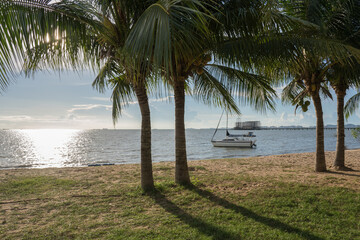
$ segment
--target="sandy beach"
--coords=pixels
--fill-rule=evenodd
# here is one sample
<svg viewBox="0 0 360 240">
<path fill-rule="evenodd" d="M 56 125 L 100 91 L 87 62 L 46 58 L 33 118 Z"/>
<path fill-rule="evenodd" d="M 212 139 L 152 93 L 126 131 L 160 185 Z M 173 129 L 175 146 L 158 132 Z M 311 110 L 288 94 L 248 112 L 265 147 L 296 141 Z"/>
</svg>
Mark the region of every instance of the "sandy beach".
<svg viewBox="0 0 360 240">
<path fill-rule="evenodd" d="M 314 165 L 315 153 L 302 153 L 244 158 L 205 160 L 188 161 L 192 177 L 193 176 L 201 175 L 205 173 L 201 169 L 206 168 L 206 174 L 215 174 L 219 175 L 234 174 L 246 174 L 250 176 L 257 177 L 300 182 L 307 184 L 318 184 L 325 183 L 329 185 L 343 186 L 354 189 L 360 190 L 360 181 L 357 180 L 360 176 L 360 149 L 355 150 L 346 150 L 346 165 L 355 171 L 337 171 L 332 168 L 332 164 L 335 157 L 335 152 L 326 152 L 326 157 L 328 172 L 322 173 L 318 173 L 314 172 Z M 124 184 L 139 184 L 140 168 L 139 164 L 124 164 L 111 166 L 68 168 L 23 169 L 0 170 L 0 182 L 7 181 L 13 178 L 29 176 L 50 176 L 58 178 L 70 178 L 74 180 L 87 180 L 100 179 L 108 184 L 120 182 Z M 154 163 L 154 175 L 155 179 L 161 179 L 164 174 L 164 169 L 169 170 L 173 170 L 174 166 L 174 162 L 162 162 L 160 163 Z M 338 181 L 329 181 L 329 177 L 336 179 Z"/>
</svg>

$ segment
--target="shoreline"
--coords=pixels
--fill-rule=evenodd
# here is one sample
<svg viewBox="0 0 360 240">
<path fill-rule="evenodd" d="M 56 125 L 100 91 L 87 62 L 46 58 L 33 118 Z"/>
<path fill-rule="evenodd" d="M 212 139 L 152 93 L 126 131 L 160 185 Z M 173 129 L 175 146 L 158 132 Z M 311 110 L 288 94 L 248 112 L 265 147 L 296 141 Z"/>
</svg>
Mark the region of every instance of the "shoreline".
<svg viewBox="0 0 360 240">
<path fill-rule="evenodd" d="M 93 164 L 94 163 L 90 163 L 86 165 L 77 166 L 73 166 L 51 167 L 28 167 L 33 165 L 21 165 L 13 167 L 1 167 L 0 165 L 0 172 L 2 171 L 13 170 L 27 170 L 48 169 L 62 169 L 83 168 L 104 167 L 114 166 L 135 165 L 140 165 L 140 163 L 110 163 L 110 164 L 103 162 L 105 163 L 98 163 L 101 164 L 105 164 L 102 166 L 89 166 L 89 164 Z M 226 160 L 243 159 L 262 158 L 266 157 L 270 158 L 274 158 L 285 155 L 311 154 L 315 154 L 315 152 L 300 152 L 298 153 L 289 153 L 270 155 L 266 155 L 250 156 L 242 157 L 220 158 L 199 159 L 195 159 L 189 160 L 188 158 L 188 163 L 192 162 L 201 161 L 207 161 Z M 176 161 L 172 161 L 168 160 L 170 161 L 153 161 L 152 164 L 167 163 L 172 163 Z M 346 149 L 345 152 L 358 151 L 360 151 L 360 148 L 355 148 L 351 149 Z M 325 154 L 328 154 L 335 153 L 335 151 L 326 151 Z M 328 162 L 328 159 L 325 160 Z"/>
<path fill-rule="evenodd" d="M 314 169 L 315 165 L 314 161 L 315 157 L 315 152 L 303 153 L 296 153 L 276 155 L 241 158 L 216 159 L 206 160 L 194 160 L 188 161 L 189 171 L 191 176 L 196 178 L 201 169 L 206 169 L 213 174 L 244 174 L 256 177 L 267 177 L 275 179 L 285 179 L 293 181 L 300 180 L 305 183 L 310 183 L 316 180 L 320 181 L 319 178 L 324 178 L 321 182 L 328 177 L 336 175 L 354 177 L 360 177 L 360 149 L 354 150 L 345 150 L 345 161 L 346 165 L 355 171 L 338 171 L 332 168 L 332 164 L 335 158 L 335 151 L 329 151 L 325 153 L 328 172 L 315 173 Z M 104 178 L 113 175 L 127 175 L 130 173 L 135 176 L 125 181 L 130 184 L 140 185 L 140 164 L 122 164 L 106 166 L 88 167 L 39 168 L 17 169 L 4 169 L 0 170 L 0 183 L 13 178 L 20 177 L 48 176 L 58 178 L 72 178 L 80 180 L 95 178 L 99 177 Z M 168 161 L 166 162 L 159 162 L 153 163 L 153 171 L 155 183 L 160 180 L 164 173 L 163 169 L 169 170 L 169 174 L 174 175 L 174 161 Z M 360 180 L 351 184 L 355 189 L 360 189 Z M 113 181 L 110 178 L 109 183 Z"/>
</svg>

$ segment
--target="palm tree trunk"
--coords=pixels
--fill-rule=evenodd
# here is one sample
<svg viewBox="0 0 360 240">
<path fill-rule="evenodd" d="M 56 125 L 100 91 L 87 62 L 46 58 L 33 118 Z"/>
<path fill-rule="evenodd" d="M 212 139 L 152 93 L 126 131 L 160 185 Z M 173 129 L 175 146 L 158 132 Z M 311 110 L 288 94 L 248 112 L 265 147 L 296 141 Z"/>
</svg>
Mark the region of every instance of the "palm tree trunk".
<svg viewBox="0 0 360 240">
<path fill-rule="evenodd" d="M 326 171 L 325 153 L 324 148 L 324 132 L 323 113 L 322 106 L 320 97 L 318 92 L 315 93 L 311 95 L 313 100 L 316 113 L 316 160 L 315 171 L 318 172 L 322 172 Z"/>
<path fill-rule="evenodd" d="M 152 167 L 151 142 L 151 126 L 150 111 L 146 88 L 143 82 L 139 82 L 135 88 L 135 92 L 138 100 L 142 118 L 141 133 L 141 186 L 144 191 L 154 190 L 154 185 Z"/>
<path fill-rule="evenodd" d="M 186 148 L 185 125 L 184 119 L 185 113 L 185 84 L 184 80 L 180 79 L 176 79 L 174 85 L 175 110 L 175 182 L 179 184 L 190 184 L 190 179 L 188 170 Z"/>
<path fill-rule="evenodd" d="M 345 93 L 342 91 L 337 91 L 339 90 L 335 91 L 337 96 L 337 140 L 336 151 L 336 157 L 334 163 L 334 167 L 338 169 L 344 169 L 345 167 L 345 141 L 344 120 L 344 101 Z"/>
</svg>

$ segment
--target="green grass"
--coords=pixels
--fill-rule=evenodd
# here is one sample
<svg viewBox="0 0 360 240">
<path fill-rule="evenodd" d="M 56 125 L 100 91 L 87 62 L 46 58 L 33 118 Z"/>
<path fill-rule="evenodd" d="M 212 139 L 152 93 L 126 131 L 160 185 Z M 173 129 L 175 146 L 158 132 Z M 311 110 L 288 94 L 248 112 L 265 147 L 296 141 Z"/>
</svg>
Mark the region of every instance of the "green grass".
<svg viewBox="0 0 360 240">
<path fill-rule="evenodd" d="M 0 239 L 231 239 L 360 239 L 360 192 L 346 188 L 315 185 L 307 185 L 295 182 L 288 182 L 236 174 L 228 174 L 224 175 L 208 173 L 204 167 L 197 168 L 202 174 L 193 174 L 192 180 L 195 185 L 188 187 L 177 186 L 172 180 L 172 169 L 160 166 L 159 171 L 171 171 L 166 175 L 159 177 L 156 184 L 157 191 L 146 195 L 135 185 L 115 183 L 109 186 L 102 180 L 92 179 L 91 185 L 86 181 L 75 181 L 70 178 L 58 178 L 45 176 L 12 178 L 0 184 Z M 258 183 L 267 183 L 262 187 L 255 187 L 242 195 L 242 186 L 251 186 Z"/>
<path fill-rule="evenodd" d="M 32 195 L 39 196 L 39 194 L 43 194 L 59 190 L 57 189 L 69 190 L 76 185 L 75 181 L 68 179 L 58 179 L 51 177 L 38 176 L 36 177 L 20 177 L 6 183 L 0 184 L 0 197 L 5 198 L 11 198 L 19 196 L 26 197 Z"/>
</svg>

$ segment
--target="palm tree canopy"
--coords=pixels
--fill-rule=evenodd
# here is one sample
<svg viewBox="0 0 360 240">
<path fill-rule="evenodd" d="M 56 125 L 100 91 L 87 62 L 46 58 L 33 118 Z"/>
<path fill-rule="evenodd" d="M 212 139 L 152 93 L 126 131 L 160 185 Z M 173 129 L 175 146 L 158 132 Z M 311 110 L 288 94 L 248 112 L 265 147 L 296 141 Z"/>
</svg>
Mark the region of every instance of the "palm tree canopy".
<svg viewBox="0 0 360 240">
<path fill-rule="evenodd" d="M 0 86 L 5 87 L 9 78 L 7 74 L 19 70 L 24 66 L 26 74 L 30 74 L 39 69 L 68 69 L 81 70 L 88 67 L 99 73 L 92 85 L 101 92 L 108 86 L 113 89 L 113 118 L 115 122 L 121 111 L 123 105 L 132 100 L 133 93 L 130 89 L 130 85 L 136 83 L 137 74 L 132 67 L 133 63 L 131 59 L 123 49 L 126 40 L 135 21 L 152 1 L 125 1 L 106 0 L 101 1 L 87 0 L 64 0 L 55 2 L 39 0 L 6 0 L 0 3 L 1 26 L 0 47 L 0 64 L 5 67 L 0 69 Z M 123 86 L 119 86 L 120 82 Z"/>
<path fill-rule="evenodd" d="M 228 108 L 238 112 L 231 95 L 225 95 L 225 88 L 234 96 L 239 96 L 248 103 L 261 110 L 268 108 L 273 108 L 273 102 L 274 92 L 265 78 L 257 76 L 253 71 L 252 64 L 240 64 L 234 61 L 227 61 L 230 56 L 221 55 L 219 49 L 233 37 L 243 37 L 241 41 L 246 42 L 246 38 L 251 38 L 257 30 L 257 24 L 252 24 L 257 16 L 255 9 L 259 8 L 259 2 L 253 1 L 235 1 L 231 0 L 209 4 L 209 1 L 160 1 L 150 7 L 141 17 L 134 27 L 126 44 L 130 52 L 139 62 L 146 61 L 151 61 L 152 70 L 163 76 L 172 85 L 174 80 L 179 78 L 187 81 L 188 87 L 194 86 L 194 96 L 199 100 Z M 247 19 L 246 23 L 242 22 L 232 19 Z M 253 88 L 248 84 L 254 84 Z M 238 14 L 237 18 L 232 17 Z M 251 56 L 247 53 L 246 57 Z"/>
<path fill-rule="evenodd" d="M 307 36 L 314 38 L 314 44 L 312 49 L 308 49 L 306 45 L 301 46 L 302 52 L 297 54 L 298 58 L 295 59 L 294 64 L 288 64 L 288 78 L 292 78 L 298 83 L 303 79 L 315 73 L 319 82 L 317 89 L 323 91 L 325 96 L 331 96 L 325 84 L 331 82 L 332 86 L 339 85 L 353 86 L 358 84 L 358 67 L 360 49 L 357 46 L 360 27 L 356 26 L 359 18 L 359 1 L 348 0 L 346 1 L 295 1 L 282 1 L 285 11 L 295 17 L 304 19 L 318 26 L 316 31 L 309 31 L 309 29 L 294 28 L 301 39 Z M 301 84 L 292 84 L 287 87 L 283 93 L 283 100 L 290 101 L 295 105 L 304 102 L 302 98 L 306 97 L 312 90 L 312 88 L 305 89 Z M 322 47 L 318 47 L 318 43 L 329 49 L 323 52 Z M 300 92 L 298 86 L 303 88 Z"/>
<path fill-rule="evenodd" d="M 84 0 L 73 1 L 65 0 L 55 2 L 36 0 L 31 1 L 7 0 L 1 3 L 0 13 L 4 16 L 0 31 L 5 32 L 1 36 L 2 41 L 0 59 L 5 67 L 0 69 L 2 87 L 6 86 L 8 78 L 8 73 L 14 72 L 25 66 L 25 73 L 29 75 L 40 69 L 70 69 L 81 70 L 87 67 L 99 73 L 92 85 L 101 92 L 108 86 L 113 87 L 113 116 L 115 122 L 123 106 L 132 99 L 134 93 L 125 86 L 124 92 L 114 92 L 121 89 L 117 83 L 124 83 L 124 77 L 135 85 L 140 71 L 134 68 L 135 61 L 128 52 L 124 50 L 125 43 L 131 42 L 140 25 L 140 33 L 144 30 L 141 26 L 145 24 L 145 29 L 149 29 L 147 23 L 143 21 L 145 14 L 157 14 L 165 6 L 171 15 L 172 27 L 180 29 L 173 34 L 177 59 L 173 69 L 180 68 L 189 73 L 188 66 L 182 66 L 182 62 L 188 62 L 186 52 L 191 52 L 190 49 L 200 49 L 196 53 L 192 51 L 192 58 L 199 58 L 204 41 L 200 41 L 208 31 L 205 23 L 210 16 L 197 10 L 196 7 L 206 9 L 200 1 L 164 1 L 157 3 L 153 1 L 122 1 L 108 0 L 104 1 Z M 217 93 L 221 95 L 227 97 L 233 109 L 237 107 L 229 95 L 222 87 Z M 166 25 L 163 20 L 162 25 L 156 26 L 160 35 L 166 32 Z M 148 81 L 147 86 L 150 91 L 159 83 L 154 81 Z M 138 62 L 143 67 L 150 67 L 149 59 Z M 197 18 L 196 26 L 192 26 L 190 21 L 183 20 Z M 185 42 L 181 47 L 176 46 L 180 39 Z M 150 76 L 151 68 L 145 75 L 154 80 L 154 76 Z M 161 49 L 155 53 L 164 53 Z M 152 61 L 153 66 L 157 61 Z M 115 101 L 115 96 L 120 98 Z M 172 62 L 171 58 L 166 60 Z"/>
</svg>

